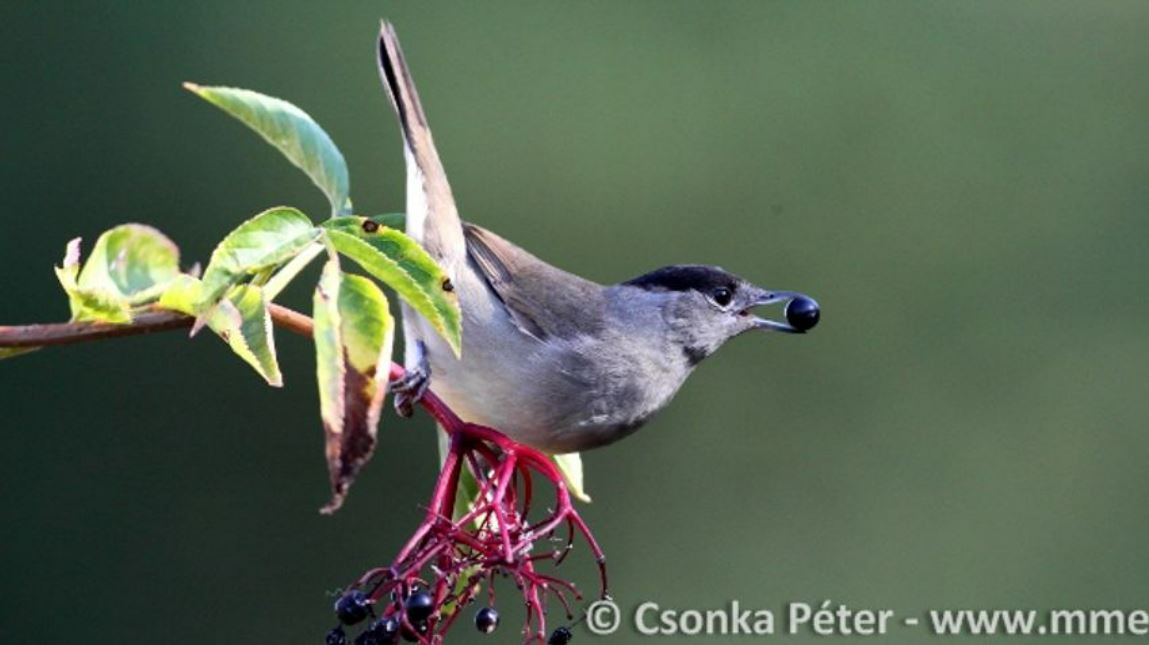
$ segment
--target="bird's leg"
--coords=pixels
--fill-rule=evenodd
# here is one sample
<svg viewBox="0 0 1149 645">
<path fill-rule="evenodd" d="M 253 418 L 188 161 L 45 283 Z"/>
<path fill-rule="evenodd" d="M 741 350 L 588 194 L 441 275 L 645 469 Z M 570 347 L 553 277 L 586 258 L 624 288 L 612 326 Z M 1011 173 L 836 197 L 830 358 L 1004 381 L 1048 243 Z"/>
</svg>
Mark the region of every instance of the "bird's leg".
<svg viewBox="0 0 1149 645">
<path fill-rule="evenodd" d="M 394 395 L 394 404 L 396 412 L 401 416 L 407 418 L 413 415 L 414 405 L 420 401 L 429 388 L 431 373 L 431 369 L 427 356 L 426 347 L 423 341 L 416 341 L 408 353 L 406 370 L 403 376 L 391 383 L 391 388 Z"/>
</svg>

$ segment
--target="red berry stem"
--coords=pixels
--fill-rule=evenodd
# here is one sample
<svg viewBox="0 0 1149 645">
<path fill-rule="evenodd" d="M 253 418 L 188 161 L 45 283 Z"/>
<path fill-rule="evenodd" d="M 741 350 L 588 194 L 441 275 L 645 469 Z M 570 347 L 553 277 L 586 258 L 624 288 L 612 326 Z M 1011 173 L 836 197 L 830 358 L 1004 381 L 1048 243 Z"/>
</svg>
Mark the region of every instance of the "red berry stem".
<svg viewBox="0 0 1149 645">
<path fill-rule="evenodd" d="M 449 436 L 449 447 L 423 520 L 389 566 L 368 570 L 351 588 L 362 588 L 383 618 L 397 617 L 407 634 L 428 645 L 441 644 L 464 607 L 476 599 L 485 583 L 490 606 L 495 601 L 493 585 L 498 573 L 511 579 L 522 594 L 527 613 L 522 635 L 526 644 L 546 642 L 546 605 L 549 597 L 556 598 L 569 618 L 573 616 L 572 601 L 583 597 L 572 582 L 537 571 L 547 561 L 557 567 L 573 548 L 576 532 L 586 541 L 598 564 L 602 598 L 608 596 L 604 554 L 575 507 L 561 473 L 547 455 L 512 440 L 492 428 L 465 422 L 430 390 L 419 402 Z M 455 519 L 454 512 L 463 467 L 469 469 L 480 489 L 468 510 Z M 537 476 L 554 487 L 556 504 L 541 518 L 530 520 Z M 429 593 L 435 608 L 427 618 L 414 619 L 403 609 L 407 598 L 420 593 Z M 568 530 L 561 547 L 549 553 L 532 553 L 550 542 L 564 523 Z M 390 380 L 402 378 L 404 369 L 392 364 Z"/>
</svg>

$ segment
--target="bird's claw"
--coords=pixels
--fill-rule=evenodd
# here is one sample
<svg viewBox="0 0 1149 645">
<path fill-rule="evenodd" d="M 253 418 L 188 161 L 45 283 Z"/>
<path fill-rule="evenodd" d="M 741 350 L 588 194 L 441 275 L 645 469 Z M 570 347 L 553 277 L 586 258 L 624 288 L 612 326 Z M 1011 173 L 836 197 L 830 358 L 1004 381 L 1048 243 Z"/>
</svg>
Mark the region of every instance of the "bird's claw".
<svg viewBox="0 0 1149 645">
<path fill-rule="evenodd" d="M 391 386 L 394 396 L 394 406 L 396 411 L 401 417 L 408 418 L 414 414 L 414 405 L 420 401 L 429 388 L 430 378 L 429 370 L 421 367 L 408 369 L 403 377 L 395 381 Z"/>
</svg>

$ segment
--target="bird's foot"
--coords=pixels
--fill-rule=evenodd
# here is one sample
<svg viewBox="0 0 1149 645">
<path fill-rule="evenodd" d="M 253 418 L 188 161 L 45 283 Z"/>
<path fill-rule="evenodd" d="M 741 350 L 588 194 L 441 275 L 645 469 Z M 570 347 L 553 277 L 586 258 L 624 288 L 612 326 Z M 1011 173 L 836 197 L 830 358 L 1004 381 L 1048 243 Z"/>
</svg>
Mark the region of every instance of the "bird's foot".
<svg viewBox="0 0 1149 645">
<path fill-rule="evenodd" d="M 391 388 L 394 394 L 394 406 L 396 411 L 401 417 L 408 418 L 412 416 L 414 411 L 414 405 L 420 401 L 429 388 L 430 380 L 430 371 L 428 366 L 418 366 L 407 370 L 404 376 L 391 384 Z"/>
</svg>

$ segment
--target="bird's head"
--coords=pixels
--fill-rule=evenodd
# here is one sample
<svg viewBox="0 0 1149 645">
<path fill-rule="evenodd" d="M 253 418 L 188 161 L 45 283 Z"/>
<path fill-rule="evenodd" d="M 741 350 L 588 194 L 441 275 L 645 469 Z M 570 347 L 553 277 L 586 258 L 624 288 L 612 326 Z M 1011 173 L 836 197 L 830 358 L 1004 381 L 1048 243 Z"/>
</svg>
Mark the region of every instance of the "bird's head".
<svg viewBox="0 0 1149 645">
<path fill-rule="evenodd" d="M 804 333 L 816 325 L 820 316 L 818 304 L 802 293 L 764 289 L 718 267 L 703 265 L 672 265 L 641 276 L 622 284 L 663 295 L 664 318 L 668 325 L 671 340 L 681 345 L 688 360 L 693 364 L 712 354 L 728 340 L 750 330 L 768 330 L 792 333 Z M 785 323 L 753 315 L 756 307 L 785 302 Z"/>
</svg>

